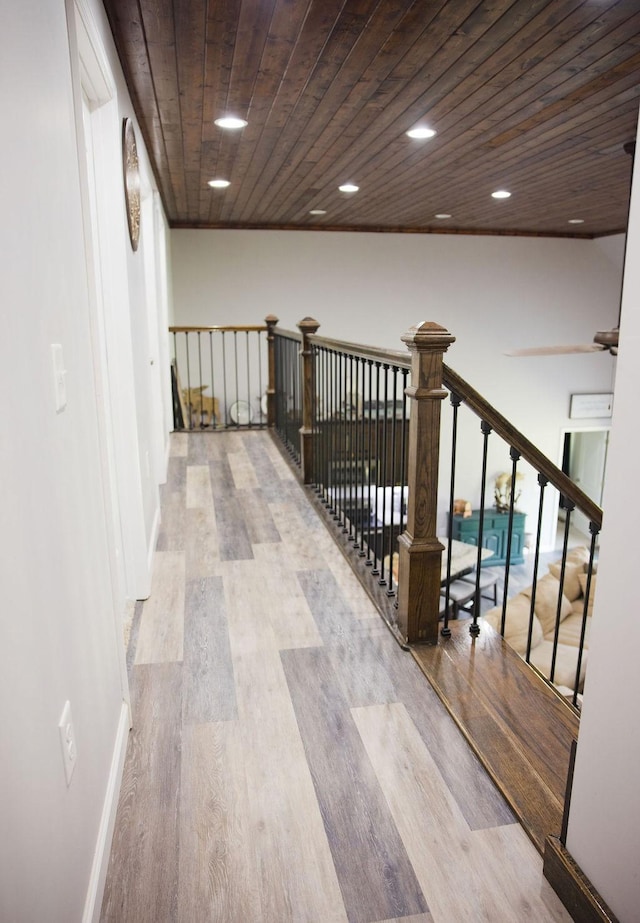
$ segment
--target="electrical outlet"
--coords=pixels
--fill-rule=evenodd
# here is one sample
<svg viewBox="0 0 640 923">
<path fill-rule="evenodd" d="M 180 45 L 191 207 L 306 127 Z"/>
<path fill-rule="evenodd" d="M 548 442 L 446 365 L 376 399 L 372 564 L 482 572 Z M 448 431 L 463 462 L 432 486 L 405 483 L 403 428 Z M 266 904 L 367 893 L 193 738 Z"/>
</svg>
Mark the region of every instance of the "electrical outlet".
<svg viewBox="0 0 640 923">
<path fill-rule="evenodd" d="M 69 787 L 75 767 L 77 758 L 75 734 L 70 702 L 66 701 L 58 726 L 60 735 L 65 773 L 67 786 Z"/>
</svg>

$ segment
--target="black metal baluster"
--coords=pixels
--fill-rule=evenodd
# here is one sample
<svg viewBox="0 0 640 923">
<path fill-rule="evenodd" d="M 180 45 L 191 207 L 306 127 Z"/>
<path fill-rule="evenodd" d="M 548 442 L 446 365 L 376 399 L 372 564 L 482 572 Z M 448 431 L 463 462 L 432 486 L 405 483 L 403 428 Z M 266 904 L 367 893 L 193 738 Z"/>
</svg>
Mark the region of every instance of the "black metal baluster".
<svg viewBox="0 0 640 923">
<path fill-rule="evenodd" d="M 334 390 L 335 412 L 335 424 L 333 428 L 332 476 L 333 484 L 334 519 L 338 524 L 340 520 L 340 487 L 341 483 L 340 472 L 341 426 L 342 426 L 340 408 L 340 404 L 341 382 L 340 378 L 341 370 L 341 361 L 340 354 L 334 350 Z"/>
<path fill-rule="evenodd" d="M 394 539 L 394 532 L 396 524 L 396 513 L 394 500 L 398 484 L 396 466 L 397 392 L 397 378 L 398 368 L 393 365 L 392 370 L 393 389 L 391 435 L 391 517 L 389 534 L 388 553 L 389 563 L 388 568 L 389 582 L 387 596 L 395 596 L 393 573 L 393 557 L 396 547 L 397 539 Z M 399 492 L 402 494 L 402 485 Z"/>
<path fill-rule="evenodd" d="M 182 412 L 182 401 L 183 395 L 179 394 L 179 383 L 181 380 L 178 359 L 178 350 L 176 336 L 176 331 L 174 330 L 172 334 L 173 338 L 173 347 L 175 370 L 175 397 L 173 398 L 174 418 L 174 428 L 179 421 L 179 417 L 183 417 Z M 186 427 L 184 417 L 182 420 L 182 428 Z"/>
<path fill-rule="evenodd" d="M 213 351 L 213 332 L 209 330 L 209 348 L 210 370 L 211 383 L 212 399 L 210 419 L 211 428 L 214 429 L 217 425 L 218 421 L 217 416 L 214 411 L 215 407 L 216 395 L 214 370 Z"/>
<path fill-rule="evenodd" d="M 288 373 L 287 392 L 288 396 L 287 407 L 287 444 L 288 450 L 291 455 L 295 455 L 295 450 L 293 430 L 297 416 L 296 374 L 296 359 L 292 353 L 290 342 L 289 340 L 289 348 L 287 352 L 288 360 Z"/>
<path fill-rule="evenodd" d="M 229 426 L 229 407 L 227 393 L 227 378 L 226 355 L 225 330 L 221 331 L 222 345 L 223 380 L 224 400 L 224 411 L 225 427 Z"/>
<path fill-rule="evenodd" d="M 341 416 L 342 432 L 341 461 L 341 514 L 342 530 L 343 534 L 348 534 L 348 529 L 346 523 L 347 488 L 346 486 L 348 454 L 347 415 L 347 357 L 345 353 L 340 353 L 341 361 Z"/>
<path fill-rule="evenodd" d="M 359 556 L 364 557 L 366 553 L 364 548 L 365 542 L 365 523 L 369 510 L 368 486 L 369 474 L 369 466 L 366 451 L 366 444 L 365 415 L 364 411 L 366 390 L 365 374 L 366 370 L 366 360 L 361 358 L 359 362 L 359 376 L 362 399 L 362 405 L 360 409 L 359 424 L 359 440 L 361 463 L 361 472 L 359 528 Z"/>
<path fill-rule="evenodd" d="M 290 346 L 290 341 L 287 339 L 283 345 L 285 356 L 284 406 L 283 407 L 284 417 L 285 439 L 285 445 L 287 450 L 291 455 L 290 415 L 290 409 L 292 401 L 291 363 Z"/>
<path fill-rule="evenodd" d="M 273 346 L 275 369 L 275 420 L 274 422 L 276 430 L 281 437 L 281 412 L 280 408 L 281 394 L 281 337 L 275 333 Z"/>
<path fill-rule="evenodd" d="M 325 393 L 324 416 L 323 424 L 324 430 L 325 453 L 324 460 L 325 496 L 325 504 L 329 512 L 333 513 L 333 506 L 331 492 L 331 469 L 332 447 L 333 416 L 332 403 L 332 387 L 333 383 L 332 368 L 332 351 L 325 347 Z"/>
<path fill-rule="evenodd" d="M 342 405 L 341 401 L 342 389 L 342 355 L 336 350 L 335 357 L 335 376 L 336 424 L 334 438 L 333 470 L 334 476 L 334 499 L 335 513 L 334 518 L 340 524 L 342 502 L 341 498 L 342 482 L 341 468 L 342 462 Z"/>
<path fill-rule="evenodd" d="M 197 334 L 198 362 L 199 376 L 199 382 L 200 390 L 199 388 L 200 408 L 200 429 L 203 425 L 203 400 L 202 373 L 201 339 L 201 331 L 198 329 Z"/>
<path fill-rule="evenodd" d="M 286 408 L 287 400 L 287 371 L 286 367 L 287 359 L 285 337 L 280 337 L 280 359 L 279 366 L 280 370 L 279 377 L 280 382 L 279 389 L 279 406 L 280 428 L 281 437 L 284 445 L 288 450 L 287 439 Z"/>
<path fill-rule="evenodd" d="M 378 538 L 383 527 L 379 522 L 378 515 L 378 493 L 381 488 L 381 475 L 380 428 L 383 424 L 380 415 L 380 370 L 382 363 L 376 360 L 375 365 L 375 381 L 376 405 L 378 412 L 376 416 L 375 431 L 375 448 L 376 468 L 377 474 L 376 478 L 375 499 L 375 528 L 373 534 L 373 539 L 376 545 L 372 548 L 373 556 L 372 569 L 371 573 L 375 576 L 379 575 L 377 547 L 378 547 Z"/>
<path fill-rule="evenodd" d="M 536 542 L 531 593 L 531 600 L 529 621 L 525 661 L 529 663 L 530 657 L 535 610 L 535 602 L 537 586 L 542 528 L 544 499 L 544 492 L 549 482 L 547 477 L 541 473 L 538 473 L 538 482 L 540 489 L 540 493 L 536 537 Z M 507 601 L 507 594 L 503 590 L 503 607 L 502 624 L 504 624 Z"/>
<path fill-rule="evenodd" d="M 319 407 L 320 403 L 319 392 L 322 388 L 321 359 L 321 354 L 317 345 L 311 344 L 313 377 L 312 386 L 313 399 L 312 428 L 314 435 L 313 468 L 313 485 L 315 493 L 319 496 L 322 492 L 320 483 L 321 477 L 321 461 L 320 454 L 321 450 L 319 430 Z"/>
<path fill-rule="evenodd" d="M 368 378 L 369 410 L 368 432 L 367 436 L 368 442 L 367 454 L 368 462 L 368 506 L 369 508 L 367 526 L 366 553 L 366 566 L 372 566 L 371 551 L 371 532 L 376 510 L 375 498 L 377 493 L 373 487 L 373 435 L 374 421 L 378 420 L 374 413 L 373 390 L 373 360 L 368 359 Z M 377 464 L 376 466 L 376 478 L 377 476 Z"/>
<path fill-rule="evenodd" d="M 290 453 L 289 413 L 291 400 L 290 391 L 290 342 L 287 337 L 283 337 L 282 342 L 282 422 L 283 440 L 286 451 Z"/>
<path fill-rule="evenodd" d="M 266 393 L 266 389 L 263 377 L 262 364 L 262 360 L 263 344 L 266 344 L 266 334 L 257 331 L 258 351 L 258 387 L 259 393 L 258 397 L 260 409 L 260 425 L 263 429 L 267 424 L 266 416 L 262 412 L 262 400 Z"/>
<path fill-rule="evenodd" d="M 501 634 L 504 636 L 506 618 L 506 610 L 505 601 L 508 594 L 508 590 L 511 560 L 513 521 L 515 502 L 515 492 L 517 476 L 517 463 L 521 456 L 519 452 L 514 447 L 510 447 L 510 457 L 512 461 L 511 486 L 509 508 L 509 516 L 507 536 L 506 555 L 504 583 L 503 604 L 501 627 Z M 480 607 L 481 598 L 477 594 L 477 603 Z"/>
<path fill-rule="evenodd" d="M 298 347 L 295 355 L 291 348 L 291 341 L 289 341 L 288 358 L 288 368 L 289 372 L 288 381 L 288 388 L 289 400 L 287 404 L 287 420 L 288 450 L 291 456 L 295 457 L 295 425 L 297 418 L 296 368 Z"/>
<path fill-rule="evenodd" d="M 315 493 L 318 497 L 322 494 L 321 481 L 321 472 L 322 468 L 321 453 L 322 449 L 319 428 L 319 418 L 320 394 L 323 386 L 322 379 L 322 357 L 320 348 L 313 343 L 311 346 L 313 369 L 312 383 L 313 393 L 312 419 L 313 441 L 313 477 L 312 486 Z"/>
<path fill-rule="evenodd" d="M 549 679 L 552 684 L 554 680 L 557 653 L 563 596 L 563 590 L 571 520 L 571 515 L 575 508 L 575 504 L 567 498 L 565 498 L 565 507 L 566 514 L 560 575 L 557 607 L 555 623 L 552 656 Z"/>
<path fill-rule="evenodd" d="M 591 537 L 589 560 L 587 568 L 584 595 L 584 603 L 581 626 L 580 639 L 578 649 L 578 656 L 572 701 L 572 703 L 577 709 L 578 694 L 580 683 L 580 678 L 589 608 L 592 577 L 596 544 L 600 529 L 592 520 L 589 524 L 589 529 Z"/>
<path fill-rule="evenodd" d="M 441 634 L 445 638 L 451 636 L 451 630 L 449 626 L 450 591 L 451 577 L 452 551 L 453 522 L 455 494 L 455 486 L 457 455 L 457 437 L 459 409 L 462 402 L 460 396 L 451 391 L 450 402 L 453 410 L 452 431 L 451 461 L 449 507 L 448 538 L 446 561 L 445 597 L 444 622 Z"/>
<path fill-rule="evenodd" d="M 331 371 L 329 350 L 323 346 L 324 362 L 324 382 L 322 415 L 323 449 L 323 481 L 325 505 L 329 510 L 331 505 L 328 490 L 328 480 L 330 456 L 331 419 L 330 406 L 330 377 Z"/>
<path fill-rule="evenodd" d="M 238 408 L 237 406 L 239 399 L 239 379 L 238 358 L 237 335 L 237 330 L 233 330 L 234 354 L 235 382 L 235 390 L 236 412 L 238 412 Z M 239 423 L 236 421 L 236 428 L 239 428 Z"/>
<path fill-rule="evenodd" d="M 250 332 L 245 330 L 246 340 L 246 353 L 247 375 L 247 401 L 249 408 L 248 419 L 249 417 L 249 429 L 252 425 L 251 400 L 250 370 L 250 362 L 249 339 Z"/>
<path fill-rule="evenodd" d="M 354 536 L 353 531 L 354 524 L 353 520 L 354 516 L 354 473 L 357 461 L 354 456 L 353 419 L 353 356 L 349 354 L 348 361 L 349 365 L 348 378 L 349 391 L 347 405 L 347 415 L 348 464 L 347 468 L 349 500 L 349 541 L 353 541 Z"/>
<path fill-rule="evenodd" d="M 360 411 L 359 390 L 359 357 L 353 357 L 352 395 L 355 386 L 355 411 L 352 422 L 352 436 L 353 444 L 352 449 L 355 461 L 353 472 L 353 480 L 354 484 L 353 493 L 353 549 L 359 549 L 360 509 L 360 497 L 362 493 L 362 473 L 363 469 L 360 451 L 360 438 L 359 415 Z"/>
<path fill-rule="evenodd" d="M 301 454 L 302 450 L 301 446 L 302 438 L 300 434 L 300 429 L 303 423 L 303 395 L 304 387 L 303 358 L 300 350 L 299 360 L 297 367 L 297 389 L 299 405 L 298 424 L 296 432 L 297 456 L 301 464 Z"/>
<path fill-rule="evenodd" d="M 290 422 L 290 450 L 293 457 L 299 462 L 299 428 L 301 424 L 300 415 L 299 368 L 302 361 L 302 343 L 298 343 L 296 349 L 291 351 L 291 382 L 292 404 L 292 412 Z"/>
<path fill-rule="evenodd" d="M 382 459 L 382 481 L 384 486 L 383 490 L 382 511 L 382 527 L 380 537 L 380 541 L 376 544 L 380 549 L 380 578 L 378 584 L 384 587 L 387 583 L 385 576 L 385 560 L 384 556 L 385 548 L 385 537 L 387 502 L 387 488 L 389 487 L 388 460 L 388 422 L 387 418 L 388 394 L 389 364 L 383 364 L 384 376 L 384 405 Z"/>
<path fill-rule="evenodd" d="M 194 425 L 193 421 L 192 400 L 190 369 L 189 342 L 188 338 L 189 336 L 188 331 L 185 331 L 185 346 L 186 352 L 187 374 L 187 391 L 188 397 L 189 429 L 192 430 Z"/>
<path fill-rule="evenodd" d="M 285 344 L 285 369 L 286 371 L 284 397 L 285 395 L 284 413 L 286 441 L 285 444 L 288 452 L 291 454 L 291 412 L 293 404 L 293 390 L 290 341 L 287 340 Z"/>
<path fill-rule="evenodd" d="M 330 376 L 330 356 L 326 347 L 323 347 L 323 392 L 321 414 L 322 442 L 322 455 L 323 463 L 322 471 L 323 491 L 325 506 L 329 508 L 328 483 L 329 449 L 330 430 L 328 422 L 329 418 L 329 412 L 330 394 L 329 390 Z"/>
<path fill-rule="evenodd" d="M 300 428 L 302 425 L 302 384 L 303 377 L 302 372 L 302 364 L 303 360 L 302 353 L 302 347 L 298 351 L 297 360 L 294 364 L 295 398 L 294 403 L 296 410 L 294 421 L 294 442 L 297 461 L 300 463 L 301 459 L 301 445 Z"/>
<path fill-rule="evenodd" d="M 481 431 L 483 434 L 483 452 L 481 486 L 481 495 L 479 515 L 478 538 L 478 543 L 476 589 L 476 595 L 479 595 L 479 578 L 482 560 L 482 549 L 484 522 L 485 501 L 486 491 L 486 480 L 488 445 L 488 438 L 492 431 L 491 426 L 483 420 L 481 423 Z M 480 630 L 478 623 L 478 607 L 474 605 L 472 621 L 469 630 L 472 635 L 477 636 Z"/>
</svg>

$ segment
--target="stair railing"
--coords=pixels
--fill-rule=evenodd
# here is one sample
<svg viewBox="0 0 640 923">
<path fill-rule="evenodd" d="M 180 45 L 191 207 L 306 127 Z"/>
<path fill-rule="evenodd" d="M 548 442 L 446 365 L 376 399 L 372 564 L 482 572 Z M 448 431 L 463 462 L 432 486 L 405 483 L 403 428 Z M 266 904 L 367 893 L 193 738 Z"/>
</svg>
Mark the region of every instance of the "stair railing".
<svg viewBox="0 0 640 923">
<path fill-rule="evenodd" d="M 568 686 L 571 702 L 576 708 L 584 680 L 585 643 L 591 603 L 598 545 L 602 524 L 602 510 L 561 470 L 546 457 L 538 448 L 451 368 L 444 366 L 443 383 L 449 389 L 452 409 L 451 482 L 448 515 L 449 529 L 454 521 L 455 488 L 456 464 L 460 451 L 458 443 L 458 414 L 461 406 L 466 407 L 480 421 L 482 470 L 478 522 L 475 600 L 469 631 L 476 636 L 480 631 L 480 585 L 483 564 L 491 566 L 491 559 L 483 560 L 482 551 L 486 544 L 483 529 L 484 520 L 493 513 L 491 501 L 487 501 L 488 478 L 487 463 L 490 441 L 496 438 L 500 440 L 510 459 L 506 497 L 506 544 L 500 625 L 500 634 L 505 635 L 510 596 L 509 587 L 512 563 L 521 550 L 514 547 L 518 475 L 525 462 L 536 472 L 538 491 L 537 512 L 533 529 L 527 531 L 535 537 L 533 549 L 527 549 L 533 556 L 532 581 L 529 593 L 529 619 L 524 659 L 549 683 L 557 685 L 556 675 L 560 627 L 565 614 L 566 599 L 564 593 L 572 525 L 576 511 L 586 516 L 590 535 L 584 569 L 584 588 L 579 636 L 575 651 L 576 660 L 573 681 Z M 541 571 L 541 553 L 544 517 L 553 489 L 561 496 L 565 518 L 558 572 L 558 588 L 549 668 L 543 671 L 532 662 L 532 639 L 537 594 Z M 442 633 L 446 637 L 449 633 L 447 604 Z"/>
</svg>

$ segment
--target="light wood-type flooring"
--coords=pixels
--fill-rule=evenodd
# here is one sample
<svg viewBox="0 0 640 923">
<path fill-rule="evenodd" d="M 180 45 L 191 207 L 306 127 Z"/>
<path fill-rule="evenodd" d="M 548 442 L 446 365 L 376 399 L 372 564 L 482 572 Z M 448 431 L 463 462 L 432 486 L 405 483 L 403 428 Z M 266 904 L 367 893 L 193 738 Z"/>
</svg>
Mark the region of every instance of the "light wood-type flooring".
<svg viewBox="0 0 640 923">
<path fill-rule="evenodd" d="M 168 483 L 162 489 L 162 525 L 155 557 L 151 597 L 136 607 L 128 650 L 133 718 L 101 918 L 106 923 L 210 923 L 267 923 L 352 921 L 356 923 L 458 923 L 462 921 L 566 921 L 570 919 L 542 875 L 542 860 L 468 747 L 410 653 L 399 648 L 266 431 L 173 434 Z"/>
</svg>

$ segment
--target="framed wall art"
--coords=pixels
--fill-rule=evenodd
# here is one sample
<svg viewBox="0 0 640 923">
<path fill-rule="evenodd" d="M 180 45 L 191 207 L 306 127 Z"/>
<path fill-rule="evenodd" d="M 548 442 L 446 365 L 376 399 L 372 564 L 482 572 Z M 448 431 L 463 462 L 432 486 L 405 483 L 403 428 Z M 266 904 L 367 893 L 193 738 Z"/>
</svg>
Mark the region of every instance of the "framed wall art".
<svg viewBox="0 0 640 923">
<path fill-rule="evenodd" d="M 141 214 L 140 203 L 140 178 L 138 157 L 134 127 L 130 118 L 124 118 L 123 123 L 123 167 L 125 198 L 126 209 L 129 233 L 132 248 L 135 252 L 138 248 L 140 232 L 140 218 Z"/>
</svg>

